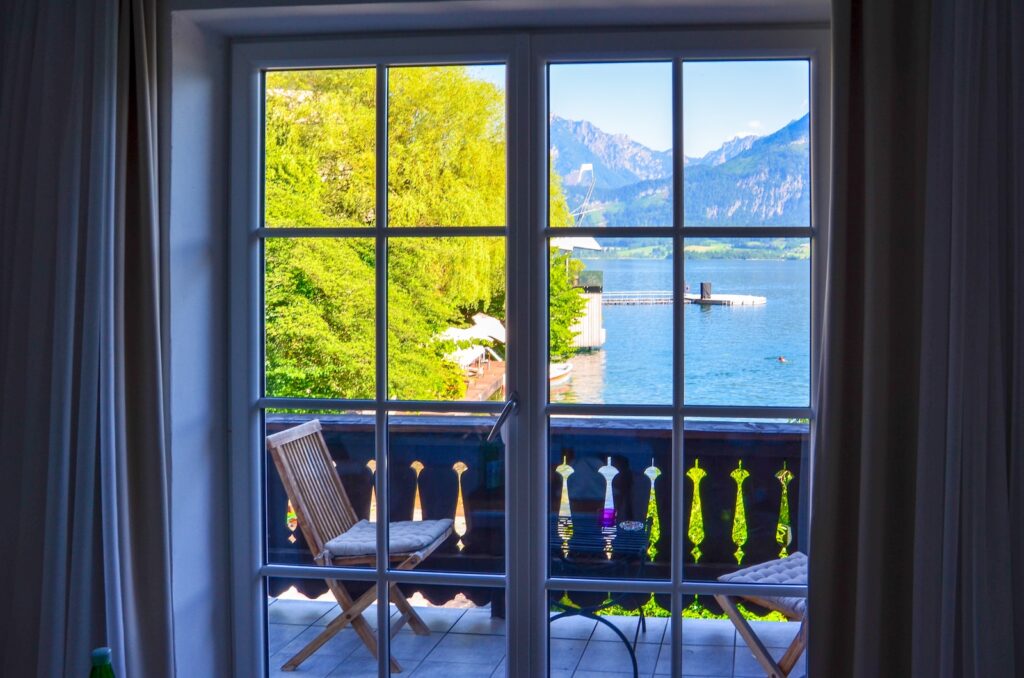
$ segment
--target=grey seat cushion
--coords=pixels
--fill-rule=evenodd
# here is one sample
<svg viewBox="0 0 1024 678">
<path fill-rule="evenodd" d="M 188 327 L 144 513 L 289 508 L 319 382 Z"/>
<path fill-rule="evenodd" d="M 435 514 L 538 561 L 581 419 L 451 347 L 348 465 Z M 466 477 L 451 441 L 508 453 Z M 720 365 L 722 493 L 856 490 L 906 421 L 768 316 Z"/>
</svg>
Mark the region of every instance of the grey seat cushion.
<svg viewBox="0 0 1024 678">
<path fill-rule="evenodd" d="M 412 553 L 428 546 L 450 530 L 453 522 L 450 518 L 438 520 L 410 521 L 391 522 L 389 526 L 389 548 L 391 553 Z M 334 557 L 362 556 L 375 554 L 377 538 L 375 525 L 364 519 L 360 521 L 347 531 L 325 543 L 326 548 Z"/>
<path fill-rule="evenodd" d="M 732 583 L 759 584 L 807 585 L 807 556 L 800 552 L 795 552 L 786 558 L 760 563 L 719 577 L 719 581 Z M 768 608 L 777 610 L 792 619 L 803 619 L 806 612 L 806 597 L 782 597 L 743 595 L 742 597 Z"/>
</svg>

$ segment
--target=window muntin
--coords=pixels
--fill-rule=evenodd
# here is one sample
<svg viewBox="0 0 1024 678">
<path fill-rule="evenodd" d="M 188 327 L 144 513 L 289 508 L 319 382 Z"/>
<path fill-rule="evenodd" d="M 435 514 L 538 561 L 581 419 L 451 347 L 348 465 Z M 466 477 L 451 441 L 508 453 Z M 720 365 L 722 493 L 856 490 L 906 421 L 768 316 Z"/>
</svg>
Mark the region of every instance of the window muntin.
<svg viewBox="0 0 1024 678">
<path fill-rule="evenodd" d="M 549 194 L 549 224 L 553 227 L 573 226 L 608 227 L 672 226 L 672 83 L 671 62 L 587 63 L 555 64 L 548 68 L 548 134 L 550 173 Z"/>
<path fill-rule="evenodd" d="M 683 68 L 683 129 L 685 164 L 684 219 L 685 226 L 811 226 L 810 145 L 810 69 L 807 60 L 722 60 L 718 61 L 685 61 Z"/>
<path fill-rule="evenodd" d="M 808 407 L 810 396 L 811 277 L 810 240 L 806 238 L 685 238 L 684 243 L 684 274 L 688 289 L 684 308 L 685 402 L 691 405 Z"/>
<path fill-rule="evenodd" d="M 678 395 L 674 399 L 674 403 L 671 405 L 656 407 L 666 407 L 672 409 L 670 410 L 677 413 L 681 407 L 683 412 L 691 413 L 701 411 L 702 406 L 698 406 L 687 404 L 682 404 L 682 397 Z M 667 230 L 667 229 L 675 227 L 665 227 L 666 231 L 663 236 L 661 233 L 656 233 L 651 230 L 645 231 L 644 236 L 659 237 L 670 237 L 677 238 L 676 243 L 676 247 L 682 247 L 683 241 L 679 236 Z M 665 592 L 668 590 L 663 587 L 668 585 L 667 581 L 664 585 L 657 582 L 651 582 L 651 588 L 653 592 Z M 802 227 L 797 229 L 792 235 L 802 237 L 807 237 L 810 233 L 810 229 L 806 227 Z M 678 363 L 680 368 L 683 367 L 682 352 L 679 352 L 674 355 L 678 358 Z M 787 408 L 790 410 L 799 410 L 802 412 L 809 414 L 809 410 L 806 408 Z M 717 235 L 724 236 L 731 236 L 734 234 L 726 230 Z M 560 407 L 563 403 L 554 403 L 549 407 L 553 408 Z M 753 411 L 757 409 L 744 407 L 743 410 Z M 699 236 L 705 236 L 710 234 L 701 231 Z M 698 237 L 697 234 L 690 233 L 690 237 Z M 676 220 L 677 225 L 682 221 L 681 218 Z M 374 404 L 371 409 L 376 409 L 378 405 Z M 434 236 L 437 233 L 433 232 L 428 235 Z M 384 404 L 384 400 L 380 400 L 380 405 Z M 659 228 L 657 227 L 644 227 L 647 228 Z M 673 583 L 673 586 L 678 586 L 678 584 Z M 702 225 L 696 228 L 704 228 Z M 382 289 L 385 285 L 379 285 Z M 558 410 L 552 409 L 550 410 L 554 412 Z M 774 408 L 773 411 L 780 409 L 778 408 Z M 682 279 L 681 273 L 678 277 Z M 383 281 L 378 280 L 378 284 Z M 365 405 L 365 403 L 360 403 L 360 405 Z M 377 389 L 381 388 L 379 384 Z M 679 176 L 683 176 L 681 172 Z M 271 226 L 268 222 L 267 226 Z M 268 400 L 268 404 L 270 404 L 270 400 Z M 676 454 L 680 454 L 677 450 Z M 675 629 L 676 633 L 679 629 Z M 685 582 L 683 586 L 685 589 Z"/>
<path fill-rule="evenodd" d="M 370 68 L 268 71 L 265 76 L 264 163 L 264 225 L 268 227 L 373 227 L 376 223 L 375 184 L 376 141 L 375 130 L 376 69 Z"/>
<path fill-rule="evenodd" d="M 429 226 L 504 226 L 506 222 L 506 151 L 504 65 L 392 67 L 388 69 L 388 227 Z"/>
</svg>

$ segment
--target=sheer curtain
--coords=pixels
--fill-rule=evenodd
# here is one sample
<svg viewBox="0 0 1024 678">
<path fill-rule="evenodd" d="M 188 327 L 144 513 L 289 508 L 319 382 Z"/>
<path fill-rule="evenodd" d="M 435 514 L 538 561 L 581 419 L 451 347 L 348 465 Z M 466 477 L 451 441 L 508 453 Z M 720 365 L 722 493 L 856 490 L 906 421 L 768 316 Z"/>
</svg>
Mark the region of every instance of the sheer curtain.
<svg viewBox="0 0 1024 678">
<path fill-rule="evenodd" d="M 1012 0 L 935 0 L 918 3 L 839 0 L 833 3 L 835 116 L 833 218 L 813 496 L 809 670 L 815 676 L 1007 676 L 1024 674 L 1024 477 L 1024 5 Z"/>
<path fill-rule="evenodd" d="M 3 228 L 0 255 L 0 377 L 3 389 L 0 500 L 4 505 L 4 551 L 0 563 L 0 675 L 87 675 L 91 647 L 110 644 L 119 676 L 168 676 L 173 674 L 166 418 L 165 339 L 160 299 L 160 243 L 156 167 L 156 8 L 154 0 L 41 1 L 14 3 L 4 11 L 0 80 L 0 222 Z"/>
</svg>

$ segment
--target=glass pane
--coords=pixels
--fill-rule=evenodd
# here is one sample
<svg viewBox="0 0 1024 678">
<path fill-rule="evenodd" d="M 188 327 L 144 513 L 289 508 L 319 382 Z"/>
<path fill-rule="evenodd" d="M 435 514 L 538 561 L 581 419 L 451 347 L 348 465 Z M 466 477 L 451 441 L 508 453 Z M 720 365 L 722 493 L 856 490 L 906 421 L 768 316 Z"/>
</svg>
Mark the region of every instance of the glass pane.
<svg viewBox="0 0 1024 678">
<path fill-rule="evenodd" d="M 549 575 L 558 577 L 669 579 L 671 520 L 671 453 L 672 427 L 670 418 L 551 417 L 549 432 Z"/>
<path fill-rule="evenodd" d="M 611 592 L 549 591 L 549 675 L 580 677 L 610 675 L 633 676 L 651 676 L 654 672 L 669 674 L 671 661 L 670 642 L 670 602 L 668 594 Z"/>
<path fill-rule="evenodd" d="M 499 678 L 507 673 L 506 646 L 505 591 L 500 588 L 469 587 L 457 585 L 420 585 L 400 584 L 392 590 L 391 647 L 392 666 L 391 673 L 405 675 Z"/>
<path fill-rule="evenodd" d="M 442 571 L 504 573 L 505 491 L 504 461 L 506 448 L 500 436 L 490 443 L 485 440 L 497 418 L 493 416 L 435 413 L 398 413 L 389 415 L 390 505 L 392 526 L 401 523 L 401 529 L 432 534 L 451 532 L 417 569 Z"/>
<path fill-rule="evenodd" d="M 685 335 L 685 402 L 691 405 L 809 406 L 810 373 L 810 242 L 806 239 L 690 239 L 685 240 L 685 274 L 687 290 L 684 321 Z"/>
<path fill-rule="evenodd" d="M 376 543 L 372 522 L 375 516 L 376 497 L 374 487 L 375 418 L 373 414 L 352 412 L 266 413 L 265 434 L 271 436 L 318 419 L 322 428 L 321 434 L 326 445 L 333 472 L 341 479 L 342 492 L 339 496 L 331 485 L 334 481 L 322 473 L 324 467 L 302 455 L 296 455 L 296 447 L 287 445 L 276 455 L 267 450 L 266 494 L 267 562 L 279 564 L 324 565 L 313 558 L 327 549 L 339 555 L 330 564 L 354 567 L 373 567 L 376 560 L 372 547 L 342 556 L 342 551 L 327 545 L 330 541 L 352 529 L 351 535 L 361 535 L 364 544 L 367 538 Z M 287 489 L 282 479 L 286 472 L 295 478 Z M 318 442 L 314 432 L 311 442 Z M 308 514 L 301 513 L 304 505 Z"/>
<path fill-rule="evenodd" d="M 559 64 L 549 66 L 549 133 L 550 155 L 549 214 L 550 226 L 672 226 L 672 137 L 671 64 L 666 62 Z"/>
<path fill-rule="evenodd" d="M 390 398 L 406 400 L 500 400 L 504 399 L 505 350 L 505 243 L 503 238 L 403 238 L 390 238 L 388 246 L 388 361 Z"/>
<path fill-rule="evenodd" d="M 353 626 L 367 633 L 368 642 L 375 642 L 378 625 L 376 597 L 371 593 L 369 604 L 362 608 L 361 616 L 332 636 L 311 655 L 296 666 L 287 664 L 297 654 L 326 629 L 327 625 L 342 613 L 338 601 L 324 580 L 268 578 L 267 618 L 268 622 L 267 649 L 269 676 L 305 675 L 310 676 L 344 676 L 348 678 L 373 678 L 377 676 L 377 663 L 367 649 L 366 642 Z M 373 582 L 336 580 L 337 591 L 357 601 L 373 587 Z"/>
<path fill-rule="evenodd" d="M 370 399 L 375 395 L 375 250 L 373 238 L 269 238 L 264 241 L 265 393 L 273 397 Z"/>
<path fill-rule="evenodd" d="M 685 170 L 684 187 L 684 224 L 691 226 L 810 226 L 809 68 L 808 61 L 765 61 L 731 61 L 685 62 L 683 68 L 683 101 Z"/>
<path fill-rule="evenodd" d="M 803 524 L 801 488 L 808 482 L 803 465 L 809 440 L 809 426 L 806 421 L 765 420 L 686 419 L 683 450 L 686 460 L 684 500 L 687 515 L 684 573 L 687 580 L 714 580 L 744 568 L 790 556 L 799 551 L 805 552 L 808 535 Z"/>
<path fill-rule="evenodd" d="M 266 73 L 265 167 L 264 220 L 267 227 L 366 227 L 375 225 L 375 72 L 373 68 L 352 68 L 294 71 L 274 71 Z"/>
<path fill-rule="evenodd" d="M 455 65 L 390 68 L 388 74 L 388 226 L 503 226 L 506 222 L 506 194 L 505 69 L 504 65 L 472 66 Z"/>
<path fill-rule="evenodd" d="M 550 400 L 556 402 L 655 404 L 670 404 L 672 400 L 673 363 L 672 358 L 672 241 L 666 238 L 593 238 L 566 237 L 551 239 L 549 266 Z"/>
</svg>

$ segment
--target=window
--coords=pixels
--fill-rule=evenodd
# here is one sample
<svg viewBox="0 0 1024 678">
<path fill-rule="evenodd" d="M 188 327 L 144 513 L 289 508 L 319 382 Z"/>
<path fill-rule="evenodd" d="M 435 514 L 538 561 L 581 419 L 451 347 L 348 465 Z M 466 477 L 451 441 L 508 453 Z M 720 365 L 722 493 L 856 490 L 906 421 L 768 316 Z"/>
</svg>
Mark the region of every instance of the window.
<svg viewBox="0 0 1024 678">
<path fill-rule="evenodd" d="M 292 667 L 326 676 L 456 671 L 493 675 L 585 674 L 598 668 L 650 675 L 702 671 L 729 676 L 753 660 L 712 596 L 750 593 L 719 576 L 806 549 L 809 434 L 823 239 L 820 126 L 825 118 L 819 34 L 760 31 L 378 39 L 236 45 L 235 100 L 248 102 L 234 123 L 235 368 L 235 505 L 240 580 L 257 582 L 236 595 L 236 613 L 260 621 L 244 639 L 255 671 Z M 327 460 L 319 472 L 341 486 L 316 486 L 311 468 L 288 469 L 274 440 L 315 418 L 320 427 L 301 454 Z M 773 648 L 795 634 L 798 624 L 747 603 Z M 319 518 L 317 506 L 337 504 L 348 519 Z M 801 594 L 801 587 L 765 587 L 762 595 Z"/>
</svg>

